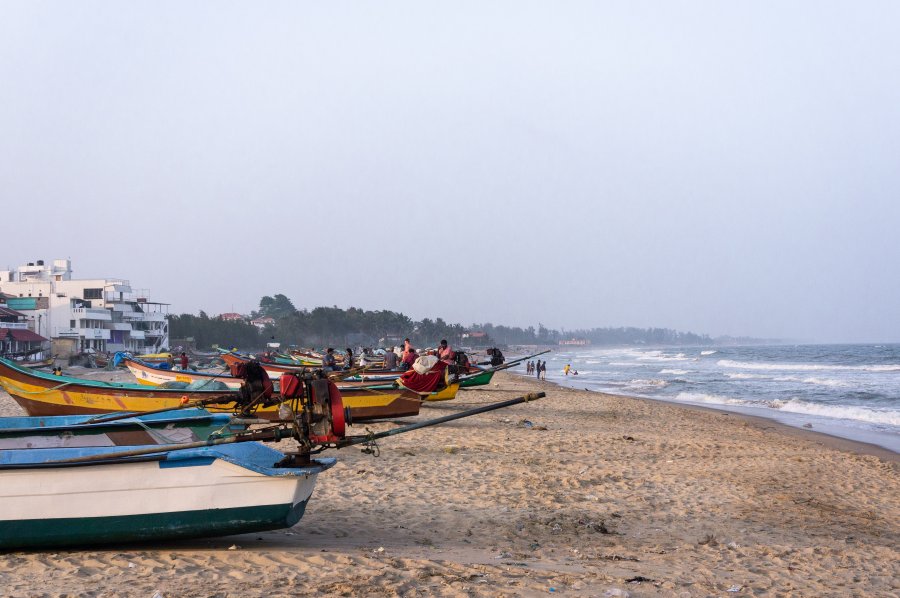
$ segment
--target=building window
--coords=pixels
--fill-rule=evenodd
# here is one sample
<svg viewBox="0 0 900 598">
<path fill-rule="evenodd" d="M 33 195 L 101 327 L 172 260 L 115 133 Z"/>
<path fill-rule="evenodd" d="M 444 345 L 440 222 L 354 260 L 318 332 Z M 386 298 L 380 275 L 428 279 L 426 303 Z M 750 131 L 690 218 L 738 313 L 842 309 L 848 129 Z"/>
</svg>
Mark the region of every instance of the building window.
<svg viewBox="0 0 900 598">
<path fill-rule="evenodd" d="M 85 288 L 84 291 L 84 299 L 102 299 L 102 288 Z"/>
<path fill-rule="evenodd" d="M 70 328 L 73 328 L 73 330 L 76 326 L 76 321 L 74 320 L 70 320 Z"/>
</svg>

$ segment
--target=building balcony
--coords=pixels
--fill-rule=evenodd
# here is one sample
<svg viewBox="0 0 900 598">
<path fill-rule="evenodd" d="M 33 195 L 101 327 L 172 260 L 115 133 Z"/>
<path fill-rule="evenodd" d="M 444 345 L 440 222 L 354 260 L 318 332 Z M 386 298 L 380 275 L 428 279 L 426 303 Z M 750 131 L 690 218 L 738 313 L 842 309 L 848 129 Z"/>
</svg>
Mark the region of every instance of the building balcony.
<svg viewBox="0 0 900 598">
<path fill-rule="evenodd" d="M 108 326 L 108 330 L 125 331 L 131 331 L 134 329 L 130 323 L 114 322 Z"/>
<path fill-rule="evenodd" d="M 74 319 L 85 320 L 112 321 L 112 315 L 109 310 L 96 308 L 73 308 L 72 311 Z"/>
<path fill-rule="evenodd" d="M 141 340 L 146 338 L 145 331 L 141 330 L 132 330 L 130 336 L 131 339 L 134 340 L 141 339 Z"/>
<path fill-rule="evenodd" d="M 29 327 L 28 322 L 0 322 L 0 328 L 17 329 L 28 329 Z"/>
<path fill-rule="evenodd" d="M 146 334 L 146 336 L 153 337 L 160 337 L 165 335 L 166 331 L 162 329 L 149 329 L 144 331 Z"/>
<path fill-rule="evenodd" d="M 57 338 L 76 338 L 80 336 L 79 330 L 75 328 L 59 327 L 54 327 L 52 337 Z"/>
<path fill-rule="evenodd" d="M 80 336 L 86 339 L 96 339 L 109 340 L 111 335 L 110 334 L 110 330 L 106 329 L 94 328 L 89 328 L 85 329 L 79 329 L 79 336 Z"/>
</svg>

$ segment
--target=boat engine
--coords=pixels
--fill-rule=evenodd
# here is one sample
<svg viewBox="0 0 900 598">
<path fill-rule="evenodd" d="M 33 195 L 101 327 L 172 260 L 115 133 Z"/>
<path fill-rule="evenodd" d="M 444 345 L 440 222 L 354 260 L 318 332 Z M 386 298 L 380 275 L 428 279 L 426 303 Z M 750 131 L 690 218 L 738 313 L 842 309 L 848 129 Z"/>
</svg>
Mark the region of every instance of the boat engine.
<svg viewBox="0 0 900 598">
<path fill-rule="evenodd" d="M 258 406 L 268 406 L 275 403 L 272 399 L 274 392 L 274 386 L 268 374 L 258 361 L 253 360 L 245 362 L 235 363 L 230 366 L 231 375 L 244 381 L 240 388 L 239 399 L 235 402 L 243 415 L 250 415 Z"/>
<path fill-rule="evenodd" d="M 349 409 L 344 408 L 340 392 L 334 383 L 327 378 L 310 375 L 302 376 L 295 374 L 283 374 L 280 379 L 281 399 L 292 402 L 293 413 L 297 414 L 295 421 L 300 428 L 301 435 L 310 448 L 335 443 L 344 438 L 347 426 L 351 423 Z"/>
</svg>

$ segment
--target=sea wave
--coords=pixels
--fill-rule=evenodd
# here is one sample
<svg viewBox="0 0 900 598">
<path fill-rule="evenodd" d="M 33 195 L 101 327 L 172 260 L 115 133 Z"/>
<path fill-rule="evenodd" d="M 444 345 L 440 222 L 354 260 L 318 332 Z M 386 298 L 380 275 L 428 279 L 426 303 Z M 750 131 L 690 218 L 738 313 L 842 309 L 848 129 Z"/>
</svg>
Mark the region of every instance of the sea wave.
<svg viewBox="0 0 900 598">
<path fill-rule="evenodd" d="M 853 366 L 845 365 L 806 364 L 790 363 L 772 363 L 744 362 L 729 360 L 718 360 L 717 365 L 726 368 L 747 369 L 752 370 L 775 371 L 791 370 L 794 371 L 818 371 L 829 370 L 852 371 L 887 372 L 900 371 L 900 364 L 864 365 Z"/>
<path fill-rule="evenodd" d="M 900 426 L 900 410 L 878 410 L 857 406 L 845 406 L 827 405 L 812 403 L 798 399 L 792 399 L 787 401 L 774 400 L 771 406 L 784 412 L 796 413 L 841 419 L 861 421 L 869 423 Z"/>
<path fill-rule="evenodd" d="M 658 373 L 663 374 L 676 375 L 676 376 L 680 375 L 684 375 L 688 373 L 688 370 L 676 369 L 663 369 Z"/>
<path fill-rule="evenodd" d="M 664 380 L 656 379 L 632 379 L 628 384 L 629 387 L 636 388 L 645 388 L 650 387 L 659 388 L 667 386 L 668 382 Z"/>
<path fill-rule="evenodd" d="M 705 351 L 701 351 L 700 354 L 702 356 L 706 356 L 714 354 L 715 354 L 719 351 L 713 350 L 703 350 Z"/>
<path fill-rule="evenodd" d="M 703 393 L 685 392 L 681 392 L 673 398 L 677 401 L 681 401 L 699 403 L 704 403 L 724 405 L 748 405 L 748 401 L 743 400 L 720 395 Z"/>
</svg>

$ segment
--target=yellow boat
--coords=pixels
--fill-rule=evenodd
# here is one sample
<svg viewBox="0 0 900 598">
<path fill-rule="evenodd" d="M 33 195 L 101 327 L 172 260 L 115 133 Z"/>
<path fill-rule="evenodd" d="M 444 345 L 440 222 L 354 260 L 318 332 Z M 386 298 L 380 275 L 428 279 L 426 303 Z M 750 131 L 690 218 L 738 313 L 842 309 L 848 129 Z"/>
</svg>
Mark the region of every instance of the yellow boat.
<svg viewBox="0 0 900 598">
<path fill-rule="evenodd" d="M 225 399 L 234 394 L 233 390 L 203 390 L 169 389 L 137 384 L 128 384 L 89 380 L 66 376 L 57 376 L 20 367 L 5 359 L 0 359 L 0 385 L 31 416 L 51 415 L 93 414 L 117 411 L 142 412 L 181 407 L 187 401 L 218 398 Z M 341 391 L 344 406 L 349 408 L 352 420 L 357 421 L 417 415 L 422 401 L 418 394 L 404 389 L 346 389 Z M 277 405 L 257 410 L 256 416 L 277 420 Z M 221 407 L 211 406 L 206 408 L 212 411 L 231 411 L 234 404 L 224 403 Z"/>
</svg>

